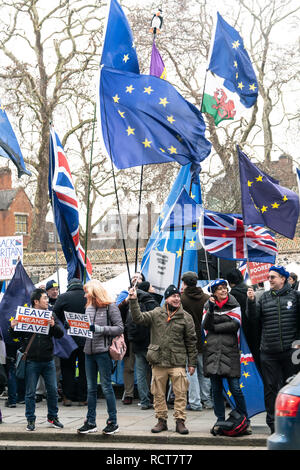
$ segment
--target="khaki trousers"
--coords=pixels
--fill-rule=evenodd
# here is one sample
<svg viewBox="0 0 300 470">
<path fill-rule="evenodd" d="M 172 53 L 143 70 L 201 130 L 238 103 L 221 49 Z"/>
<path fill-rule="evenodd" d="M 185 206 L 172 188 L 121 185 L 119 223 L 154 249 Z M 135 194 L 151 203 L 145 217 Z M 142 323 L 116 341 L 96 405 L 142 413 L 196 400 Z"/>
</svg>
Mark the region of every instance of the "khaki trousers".
<svg viewBox="0 0 300 470">
<path fill-rule="evenodd" d="M 189 382 L 186 376 L 186 369 L 181 367 L 174 367 L 166 368 L 164 367 L 152 366 L 152 373 L 151 392 L 154 398 L 154 403 L 155 415 L 157 419 L 162 419 L 167 420 L 168 416 L 168 409 L 166 399 L 166 387 L 170 377 L 171 380 L 175 397 L 174 406 L 174 419 L 186 419 L 187 391 L 189 387 Z"/>
</svg>

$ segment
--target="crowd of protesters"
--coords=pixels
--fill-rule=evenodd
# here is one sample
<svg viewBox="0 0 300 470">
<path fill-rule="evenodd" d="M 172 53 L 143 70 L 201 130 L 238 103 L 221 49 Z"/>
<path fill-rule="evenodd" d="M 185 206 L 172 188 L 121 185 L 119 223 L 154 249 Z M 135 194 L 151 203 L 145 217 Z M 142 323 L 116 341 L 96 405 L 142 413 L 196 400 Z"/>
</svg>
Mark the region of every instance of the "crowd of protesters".
<svg viewBox="0 0 300 470">
<path fill-rule="evenodd" d="M 274 410 L 276 395 L 287 379 L 299 371 L 292 360 L 293 348 L 298 347 L 300 336 L 300 304 L 297 275 L 287 272 L 283 266 L 271 266 L 268 277 L 270 289 L 265 291 L 264 285 L 249 288 L 238 269 L 234 269 L 223 279 L 217 279 L 210 283 L 207 290 L 198 286 L 198 274 L 190 271 L 182 274 L 180 290 L 172 284 L 159 296 L 141 272 L 135 274 L 128 289 L 120 292 L 115 300 L 98 280 L 91 280 L 84 285 L 77 279 L 70 280 L 65 293 L 59 294 L 59 286 L 53 279 L 43 288 L 34 289 L 31 296 L 31 307 L 52 311 L 48 334 L 15 332 L 16 319 L 11 320 L 10 337 L 17 340 L 5 345 L 0 341 L 0 356 L 2 389 L 6 375 L 7 395 L 5 407 L 13 407 L 24 403 L 28 431 L 35 431 L 35 403 L 43 399 L 47 400 L 48 424 L 59 429 L 64 428 L 58 417 L 59 406 L 82 406 L 87 408 L 86 417 L 78 433 L 97 432 L 96 418 L 99 372 L 102 391 L 106 402 L 108 417 L 102 432 L 107 435 L 119 432 L 115 393 L 111 378 L 114 364 L 108 351 L 112 338 L 124 334 L 127 348 L 123 361 L 124 405 L 132 405 L 134 397 L 135 372 L 141 411 L 153 408 L 158 422 L 150 431 L 156 434 L 167 430 L 168 409 L 173 404 L 177 433 L 188 434 L 186 423 L 187 410 L 200 411 L 204 408 L 212 408 L 217 419 L 211 430 L 216 430 L 225 419 L 225 405 L 222 382 L 225 377 L 235 401 L 235 408 L 247 421 L 246 435 L 252 432 L 245 398 L 239 384 L 241 374 L 239 340 L 241 326 L 263 382 L 267 424 L 274 433 Z M 53 338 L 59 340 L 70 326 L 64 312 L 85 313 L 89 315 L 92 338 L 72 337 L 76 343 L 75 348 L 68 358 L 60 358 L 54 355 Z M 24 380 L 16 377 L 16 356 L 18 348 L 27 354 Z"/>
</svg>

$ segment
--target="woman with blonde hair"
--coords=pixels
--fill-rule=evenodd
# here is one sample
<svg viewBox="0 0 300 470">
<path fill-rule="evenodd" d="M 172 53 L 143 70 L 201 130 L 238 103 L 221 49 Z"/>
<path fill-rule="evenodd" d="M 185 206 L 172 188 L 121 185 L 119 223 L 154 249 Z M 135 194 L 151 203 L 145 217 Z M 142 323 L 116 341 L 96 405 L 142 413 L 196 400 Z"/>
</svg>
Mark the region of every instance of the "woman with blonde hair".
<svg viewBox="0 0 300 470">
<path fill-rule="evenodd" d="M 106 400 L 108 415 L 106 426 L 102 432 L 105 434 L 113 434 L 119 431 L 117 420 L 116 400 L 111 380 L 112 366 L 112 362 L 109 352 L 112 337 L 118 336 L 123 333 L 123 325 L 119 309 L 113 301 L 99 280 L 90 280 L 84 286 L 85 296 L 87 300 L 86 311 L 90 318 L 90 329 L 93 333 L 93 338 L 87 338 L 84 349 L 88 392 L 88 410 L 86 419 L 83 426 L 78 429 L 78 433 L 88 433 L 97 431 L 96 420 L 97 392 L 97 381 L 98 371 L 100 374 L 102 391 Z"/>
</svg>

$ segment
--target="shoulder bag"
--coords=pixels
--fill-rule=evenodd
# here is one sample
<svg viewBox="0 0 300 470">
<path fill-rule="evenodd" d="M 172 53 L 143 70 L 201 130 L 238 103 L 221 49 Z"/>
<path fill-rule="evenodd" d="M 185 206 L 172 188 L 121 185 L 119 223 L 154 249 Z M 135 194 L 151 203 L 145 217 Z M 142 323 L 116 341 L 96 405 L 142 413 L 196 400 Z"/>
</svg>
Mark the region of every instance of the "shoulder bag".
<svg viewBox="0 0 300 470">
<path fill-rule="evenodd" d="M 34 333 L 30 339 L 26 348 L 24 352 L 20 350 L 17 351 L 16 360 L 16 377 L 19 379 L 24 379 L 25 377 L 25 370 L 27 354 L 36 335 L 36 333 Z"/>
</svg>

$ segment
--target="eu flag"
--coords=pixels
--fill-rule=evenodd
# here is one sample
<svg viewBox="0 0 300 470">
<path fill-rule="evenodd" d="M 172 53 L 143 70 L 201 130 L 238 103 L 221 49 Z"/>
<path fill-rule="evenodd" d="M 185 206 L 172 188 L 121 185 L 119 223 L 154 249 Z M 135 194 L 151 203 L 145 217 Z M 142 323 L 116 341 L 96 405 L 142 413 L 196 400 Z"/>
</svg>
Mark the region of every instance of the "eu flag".
<svg viewBox="0 0 300 470">
<path fill-rule="evenodd" d="M 15 317 L 16 311 L 18 306 L 23 306 L 26 304 L 30 307 L 30 296 L 35 287 L 25 270 L 20 260 L 16 266 L 14 275 L 7 287 L 0 304 L 0 325 L 5 343 L 12 343 L 12 339 L 8 332 L 10 325 L 10 319 Z"/>
<path fill-rule="evenodd" d="M 279 185 L 278 182 L 255 166 L 243 152 L 237 147 L 239 159 L 240 179 L 242 199 L 243 220 L 246 225 L 253 224 L 261 224 L 288 238 L 293 240 L 299 215 L 299 198 L 297 194 L 286 188 Z"/>
<path fill-rule="evenodd" d="M 248 346 L 242 327 L 240 330 L 241 370 L 240 387 L 244 396 L 246 404 L 248 416 L 250 418 L 257 414 L 261 413 L 265 411 L 264 390 L 262 379 L 254 361 L 253 356 Z M 226 398 L 234 409 L 235 406 L 235 402 L 229 390 L 226 379 L 223 380 L 224 391 Z"/>
<path fill-rule="evenodd" d="M 225 21 L 219 13 L 217 13 L 217 22 L 214 41 L 208 69 L 218 76 L 224 78 L 224 86 L 232 92 L 239 95 L 241 103 L 248 109 L 255 104 L 258 94 L 258 86 L 256 76 L 249 56 L 244 46 L 243 40 L 238 32 Z"/>
<path fill-rule="evenodd" d="M 100 86 L 100 99 L 101 121 L 103 138 L 108 154 L 117 168 L 121 169 L 148 164 L 168 163 L 176 161 L 182 165 L 192 162 L 198 164 L 208 156 L 211 150 L 211 144 L 205 137 L 205 124 L 200 111 L 180 95 L 173 86 L 166 81 L 150 75 L 140 75 L 109 68 L 104 66 L 101 71 Z"/>
<path fill-rule="evenodd" d="M 109 13 L 107 21 L 103 50 L 102 49 L 101 65 L 103 65 L 120 70 L 133 72 L 135 73 L 139 73 L 139 66 L 134 44 L 133 36 L 127 19 L 122 9 L 117 0 L 111 0 L 110 5 Z"/>
<path fill-rule="evenodd" d="M 4 104 L 0 104 L 0 156 L 10 159 L 14 164 L 17 167 L 19 179 L 23 174 L 31 176 L 31 172 L 26 169 L 21 150 L 15 134 L 10 123 L 3 105 Z"/>
</svg>

